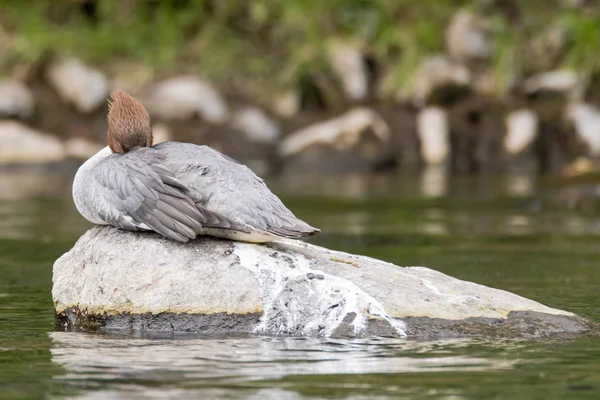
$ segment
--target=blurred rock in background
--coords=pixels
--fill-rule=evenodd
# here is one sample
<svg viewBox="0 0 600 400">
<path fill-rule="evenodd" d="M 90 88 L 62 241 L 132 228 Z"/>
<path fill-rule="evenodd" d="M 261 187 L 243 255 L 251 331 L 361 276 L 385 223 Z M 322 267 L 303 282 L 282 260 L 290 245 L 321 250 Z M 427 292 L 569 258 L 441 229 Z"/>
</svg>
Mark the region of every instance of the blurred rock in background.
<svg viewBox="0 0 600 400">
<path fill-rule="evenodd" d="M 0 125 L 13 144 L 3 148 L 3 162 L 38 161 L 85 158 L 105 143 L 107 94 L 118 87 L 141 98 L 156 124 L 157 137 L 208 144 L 264 171 L 309 169 L 333 172 L 361 171 L 440 164 L 450 172 L 474 172 L 510 170 L 520 166 L 543 172 L 560 172 L 572 165 L 597 165 L 592 161 L 600 156 L 600 78 L 600 65 L 595 54 L 600 47 L 600 35 L 596 35 L 600 5 L 593 2 L 551 1 L 552 5 L 519 0 L 509 2 L 489 1 L 390 2 L 379 0 L 357 4 L 352 1 L 304 3 L 269 0 L 250 2 L 180 2 L 166 3 L 137 1 L 103 2 L 98 0 L 9 2 L 0 11 L 0 120 Z M 19 147 L 34 137 L 53 146 L 30 144 L 26 154 L 15 145 L 15 131 L 24 132 Z M 26 126 L 5 121 L 21 119 Z"/>
</svg>

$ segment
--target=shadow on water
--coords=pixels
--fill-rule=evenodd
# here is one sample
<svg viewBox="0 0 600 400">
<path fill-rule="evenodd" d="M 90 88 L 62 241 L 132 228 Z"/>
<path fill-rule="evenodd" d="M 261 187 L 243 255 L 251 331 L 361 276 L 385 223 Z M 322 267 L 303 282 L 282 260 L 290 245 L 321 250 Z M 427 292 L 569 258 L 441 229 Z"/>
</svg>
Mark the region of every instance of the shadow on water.
<svg viewBox="0 0 600 400">
<path fill-rule="evenodd" d="M 509 341 L 456 340 L 429 342 L 384 339 L 344 340 L 257 337 L 185 337 L 149 338 L 127 335 L 54 332 L 51 294 L 51 267 L 54 260 L 71 247 L 76 239 L 90 226 L 76 212 L 69 196 L 73 170 L 64 167 L 50 170 L 18 169 L 0 173 L 0 387 L 0 398 L 76 397 L 81 398 L 240 398 L 275 399 L 326 398 L 360 399 L 419 398 L 597 398 L 600 394 L 600 346 L 596 339 Z M 596 294 L 600 281 L 599 259 L 600 217 L 547 206 L 543 196 L 545 181 L 527 175 L 462 177 L 446 175 L 444 171 L 432 169 L 418 175 L 287 176 L 269 180 L 270 185 L 299 216 L 324 230 L 312 241 L 316 244 L 384 259 L 400 265 L 425 265 L 457 277 L 518 293 L 549 305 L 600 320 L 600 300 Z"/>
</svg>

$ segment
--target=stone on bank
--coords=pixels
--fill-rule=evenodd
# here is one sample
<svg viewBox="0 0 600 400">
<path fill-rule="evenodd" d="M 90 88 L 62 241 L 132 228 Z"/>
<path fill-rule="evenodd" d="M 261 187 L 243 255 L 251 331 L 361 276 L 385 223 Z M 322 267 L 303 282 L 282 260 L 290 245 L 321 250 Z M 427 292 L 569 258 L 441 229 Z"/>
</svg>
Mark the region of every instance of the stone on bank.
<svg viewBox="0 0 600 400">
<path fill-rule="evenodd" d="M 419 338 L 431 338 L 465 336 L 536 337 L 587 332 L 590 328 L 587 321 L 571 313 L 551 308 L 511 293 L 456 279 L 431 269 L 420 267 L 401 267 L 375 259 L 326 249 L 299 241 L 285 240 L 264 245 L 257 245 L 202 237 L 186 244 L 166 240 L 152 233 L 132 233 L 109 227 L 95 227 L 82 236 L 72 249 L 54 263 L 52 292 L 58 325 L 63 329 L 138 331 L 145 333 L 179 333 L 224 334 L 237 333 L 276 335 L 360 337 L 374 335 Z"/>
</svg>

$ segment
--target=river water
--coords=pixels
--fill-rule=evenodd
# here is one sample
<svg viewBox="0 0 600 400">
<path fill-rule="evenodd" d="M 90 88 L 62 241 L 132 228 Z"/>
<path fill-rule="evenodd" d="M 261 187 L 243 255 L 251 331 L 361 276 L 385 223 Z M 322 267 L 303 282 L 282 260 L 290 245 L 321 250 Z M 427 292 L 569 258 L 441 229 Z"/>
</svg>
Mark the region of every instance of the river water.
<svg viewBox="0 0 600 400">
<path fill-rule="evenodd" d="M 73 164 L 50 168 L 15 168 L 0 170 L 0 399 L 32 398 L 131 399 L 177 398 L 238 399 L 380 399 L 410 398 L 473 399 L 505 398 L 518 399 L 600 399 L 600 339 L 587 337 L 570 339 L 489 341 L 460 339 L 430 342 L 378 338 L 354 340 L 253 337 L 180 337 L 148 338 L 123 335 L 89 334 L 54 331 L 51 293 L 51 263 L 68 249 L 90 225 L 77 214 L 69 195 Z M 431 170 L 419 175 L 388 175 L 325 177 L 285 177 L 268 180 L 271 186 L 298 215 L 324 230 L 312 243 L 376 257 L 402 265 L 425 265 L 456 277 L 515 292 L 553 307 L 563 308 L 600 322 L 600 219 L 596 214 L 563 210 L 549 202 L 548 182 L 529 176 L 446 177 L 441 171 Z"/>
</svg>

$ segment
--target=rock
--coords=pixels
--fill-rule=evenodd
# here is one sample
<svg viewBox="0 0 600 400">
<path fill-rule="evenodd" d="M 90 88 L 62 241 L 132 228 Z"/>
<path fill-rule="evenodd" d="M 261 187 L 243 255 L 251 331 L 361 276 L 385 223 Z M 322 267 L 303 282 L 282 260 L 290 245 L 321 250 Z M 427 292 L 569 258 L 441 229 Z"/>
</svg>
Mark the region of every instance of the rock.
<svg viewBox="0 0 600 400">
<path fill-rule="evenodd" d="M 539 121 L 536 113 L 527 109 L 521 109 L 510 112 L 506 118 L 506 134 L 503 145 L 506 153 L 510 155 L 515 155 L 521 153 L 531 146 L 538 134 L 539 128 Z"/>
<path fill-rule="evenodd" d="M 390 143 L 392 136 L 390 128 L 378 113 L 365 108 L 355 108 L 336 118 L 313 124 L 287 135 L 281 142 L 278 151 L 279 156 L 283 158 L 287 169 L 296 170 L 318 169 L 335 171 L 368 170 L 384 160 L 391 154 Z"/>
<path fill-rule="evenodd" d="M 164 239 L 152 233 L 133 233 L 110 227 L 95 227 L 82 236 L 71 250 L 56 261 L 53 268 L 53 300 L 59 327 L 86 330 L 100 329 L 208 333 L 252 333 L 273 335 L 328 336 L 356 336 L 379 335 L 415 338 L 484 335 L 540 337 L 560 333 L 580 333 L 590 328 L 587 322 L 571 313 L 547 307 L 514 294 L 459 280 L 430 269 L 421 267 L 401 267 L 371 258 L 334 251 L 294 240 L 258 245 L 202 237 L 185 245 Z"/>
<path fill-rule="evenodd" d="M 84 65 L 80 60 L 74 59 L 63 60 L 50 65 L 47 76 L 49 81 L 52 86 L 63 100 L 73 104 L 80 113 L 88 113 L 94 110 L 104 103 L 108 94 L 108 86 L 107 81 L 103 74 L 97 70 Z"/>
<path fill-rule="evenodd" d="M 245 138 L 252 142 L 270 144 L 277 142 L 281 133 L 277 124 L 266 115 L 267 114 L 260 109 L 255 107 L 246 107 L 235 112 L 232 118 L 232 126 L 244 134 Z"/>
<path fill-rule="evenodd" d="M 577 158 L 571 162 L 566 164 L 561 171 L 561 175 L 567 178 L 572 178 L 593 173 L 598 173 L 600 170 L 600 166 L 597 159 L 595 160 L 582 156 Z"/>
<path fill-rule="evenodd" d="M 112 60 L 109 66 L 110 85 L 113 90 L 122 90 L 135 96 L 142 94 L 144 90 L 152 84 L 154 77 L 154 70 L 151 65 L 142 62 L 120 61 Z"/>
<path fill-rule="evenodd" d="M 14 117 L 21 118 L 28 118 L 33 113 L 34 107 L 34 102 L 33 95 L 28 87 L 23 83 L 19 81 L 10 79 L 0 80 L 0 118 Z"/>
<path fill-rule="evenodd" d="M 339 78 L 342 84 L 345 93 L 348 98 L 352 100 L 360 100 L 365 98 L 368 93 L 368 79 L 365 64 L 362 56 L 356 48 L 348 44 L 336 43 L 329 48 L 329 61 L 332 68 Z"/>
<path fill-rule="evenodd" d="M 21 123 L 13 121 L 0 121 L 0 154 L 0 164 L 23 163 L 38 163 L 59 161 L 65 158 L 66 154 L 63 144 L 55 137 L 50 135 L 33 129 Z"/>
<path fill-rule="evenodd" d="M 67 157 L 85 160 L 89 158 L 95 154 L 106 145 L 87 140 L 87 139 L 75 137 L 67 140 L 64 145 Z"/>
<path fill-rule="evenodd" d="M 186 120 L 198 115 L 206 121 L 210 123 L 219 124 L 225 122 L 229 116 L 229 111 L 226 103 L 221 94 L 209 83 L 193 76 L 179 76 L 155 84 L 151 89 L 145 103 L 151 115 L 168 120 Z"/>
<path fill-rule="evenodd" d="M 300 110 L 301 106 L 301 98 L 300 94 L 298 90 L 290 90 L 274 97 L 272 104 L 270 107 L 274 113 L 278 116 L 282 118 L 289 118 L 297 115 Z"/>
<path fill-rule="evenodd" d="M 390 129 L 377 113 L 365 108 L 355 108 L 336 118 L 323 122 L 314 124 L 288 135 L 282 142 L 279 151 L 281 155 L 287 156 L 299 153 L 310 146 L 317 144 L 326 144 L 341 150 L 350 148 L 357 145 L 363 132 L 370 128 L 373 132 L 383 143 L 390 139 L 391 135 Z"/>
<path fill-rule="evenodd" d="M 588 147 L 590 155 L 596 157 L 600 157 L 600 112 L 598 109 L 591 105 L 583 103 L 572 103 L 567 106 L 566 115 L 567 113 L 567 119 L 572 122 L 579 137 L 586 145 Z"/>
<path fill-rule="evenodd" d="M 153 143 L 156 144 L 173 140 L 172 135 L 171 129 L 165 124 L 158 123 L 153 125 L 152 127 L 153 139 Z"/>
<path fill-rule="evenodd" d="M 458 11 L 453 17 L 446 31 L 445 38 L 447 50 L 452 60 L 465 64 L 474 61 L 488 58 L 492 51 L 491 44 L 482 28 L 482 23 L 477 19 L 480 18 L 468 10 L 464 9 Z"/>
<path fill-rule="evenodd" d="M 539 74 L 528 78 L 523 84 L 523 88 L 526 93 L 531 94 L 543 91 L 557 92 L 564 94 L 567 98 L 575 100 L 581 98 L 583 90 L 583 83 L 576 72 L 569 70 L 557 70 Z"/>
<path fill-rule="evenodd" d="M 469 71 L 466 67 L 454 63 L 441 54 L 430 58 L 424 61 L 415 74 L 412 85 L 412 94 L 413 102 L 418 106 L 422 106 L 426 104 L 431 94 L 438 88 L 447 86 L 461 88 L 470 86 L 471 76 Z"/>
<path fill-rule="evenodd" d="M 563 51 L 567 42 L 568 38 L 568 32 L 563 21 L 552 23 L 544 32 L 540 39 L 543 50 L 547 53 L 546 57 L 549 55 L 552 59 L 559 57 Z"/>
<path fill-rule="evenodd" d="M 417 116 L 417 133 L 420 140 L 420 149 L 422 158 L 426 164 L 441 164 L 448 160 L 450 153 L 450 132 L 448 119 L 448 115 L 444 109 L 437 107 L 427 107 L 419 112 Z"/>
</svg>

